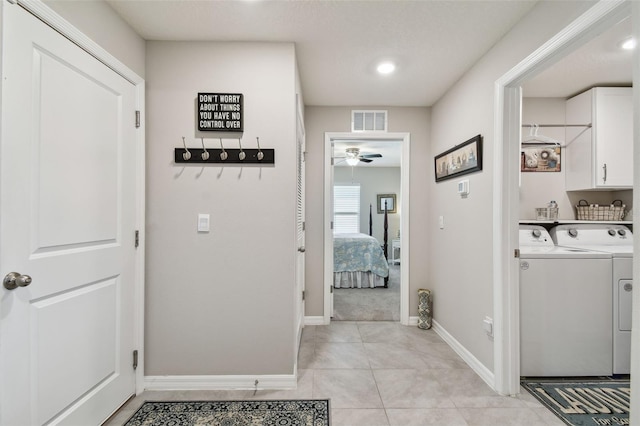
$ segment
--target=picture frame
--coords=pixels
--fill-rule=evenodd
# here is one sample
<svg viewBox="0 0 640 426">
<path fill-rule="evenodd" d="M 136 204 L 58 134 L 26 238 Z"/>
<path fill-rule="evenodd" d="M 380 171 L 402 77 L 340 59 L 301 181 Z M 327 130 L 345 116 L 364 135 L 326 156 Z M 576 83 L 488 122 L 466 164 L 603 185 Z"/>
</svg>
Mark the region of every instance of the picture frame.
<svg viewBox="0 0 640 426">
<path fill-rule="evenodd" d="M 561 146 L 547 146 L 539 147 L 523 146 L 521 149 L 521 172 L 561 172 Z"/>
<path fill-rule="evenodd" d="M 478 135 L 438 155 L 434 158 L 435 172 L 435 181 L 438 182 L 482 170 L 482 136 Z"/>
<path fill-rule="evenodd" d="M 377 214 L 384 214 L 385 201 L 387 204 L 387 213 L 397 213 L 396 194 L 377 194 Z"/>
</svg>

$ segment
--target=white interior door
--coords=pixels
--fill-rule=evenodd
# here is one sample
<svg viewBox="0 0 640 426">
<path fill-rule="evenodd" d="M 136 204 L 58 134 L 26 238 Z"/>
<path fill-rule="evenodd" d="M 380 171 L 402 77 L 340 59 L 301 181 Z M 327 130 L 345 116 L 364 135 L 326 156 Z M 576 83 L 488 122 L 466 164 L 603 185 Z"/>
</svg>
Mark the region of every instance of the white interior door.
<svg viewBox="0 0 640 426">
<path fill-rule="evenodd" d="M 0 287 L 0 425 L 55 424 L 98 425 L 135 392 L 135 377 L 132 362 L 134 338 L 134 260 L 136 151 L 135 142 L 135 87 L 97 60 L 17 5 L 5 3 L 3 22 L 2 129 L 0 144 L 0 278 L 11 272 L 29 275 L 33 281 L 28 286 L 11 289 Z M 27 283 L 19 277 L 16 284 Z"/>
</svg>

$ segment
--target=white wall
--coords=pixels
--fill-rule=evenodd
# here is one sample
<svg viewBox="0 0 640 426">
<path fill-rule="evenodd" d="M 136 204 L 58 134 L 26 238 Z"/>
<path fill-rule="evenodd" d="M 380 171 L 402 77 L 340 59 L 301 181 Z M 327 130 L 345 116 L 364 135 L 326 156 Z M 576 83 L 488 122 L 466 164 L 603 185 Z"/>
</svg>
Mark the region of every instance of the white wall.
<svg viewBox="0 0 640 426">
<path fill-rule="evenodd" d="M 487 368 L 493 372 L 493 340 L 486 335 L 482 327 L 482 321 L 485 316 L 493 316 L 492 238 L 493 166 L 494 82 L 542 44 L 565 27 L 591 5 L 587 2 L 540 2 L 453 87 L 433 106 L 430 156 L 436 155 L 478 134 L 483 134 L 483 171 L 465 176 L 470 180 L 470 196 L 463 200 L 456 192 L 457 179 L 434 183 L 433 166 L 429 162 L 429 205 L 426 216 L 429 239 L 428 262 L 428 280 L 434 295 L 434 319 Z M 438 216 L 444 216 L 445 229 L 439 230 L 438 224 Z"/>
<path fill-rule="evenodd" d="M 306 211 L 307 226 L 306 239 L 306 316 L 323 316 L 324 282 L 323 238 L 324 145 L 324 132 L 351 132 L 351 109 L 373 109 L 361 106 L 345 107 L 327 107 L 307 106 L 305 116 L 307 148 L 306 177 L 307 186 Z M 434 160 L 429 156 L 430 108 L 412 107 L 374 107 L 388 111 L 389 132 L 410 132 L 410 223 L 411 237 L 410 241 L 409 306 L 410 315 L 417 316 L 417 289 L 427 287 L 428 263 L 427 253 L 428 235 L 426 229 L 429 198 L 429 191 L 427 183 L 432 176 L 429 165 Z"/>
<path fill-rule="evenodd" d="M 400 184 L 401 180 L 401 169 L 397 167 L 361 167 L 355 166 L 352 171 L 352 167 L 334 167 L 334 184 L 342 184 L 360 183 L 361 190 L 360 233 L 369 234 L 369 208 L 371 204 L 372 229 L 374 237 L 382 244 L 384 237 L 384 215 L 377 212 L 377 194 L 396 194 L 396 207 L 401 204 Z M 397 213 L 388 213 L 388 238 L 389 248 L 392 239 L 396 238 L 400 229 L 400 212 L 397 208 Z"/>
<path fill-rule="evenodd" d="M 567 192 L 564 190 L 565 170 L 563 162 L 565 149 L 561 148 L 561 170 L 557 172 L 521 172 L 520 203 L 520 219 L 536 219 L 535 208 L 544 207 L 552 200 L 558 203 L 560 219 L 575 219 Z M 565 98 L 524 98 L 522 105 L 522 123 L 548 124 L 565 124 Z M 555 128 L 539 128 L 538 134 L 553 138 L 559 141 L 564 142 L 564 126 Z M 523 136 L 530 134 L 530 129 L 523 127 Z"/>
<path fill-rule="evenodd" d="M 147 150 L 146 375 L 225 375 L 292 374 L 294 370 L 295 331 L 293 298 L 295 286 L 296 141 L 295 136 L 296 62 L 293 43 L 147 42 Z M 256 147 L 256 137 L 260 138 L 261 148 L 275 148 L 275 165 L 264 167 L 176 165 L 173 161 L 174 148 L 181 147 L 183 135 L 190 147 L 198 147 L 201 141 L 194 138 L 195 120 L 194 101 L 199 91 L 244 94 L 244 148 Z M 211 214 L 211 233 L 196 233 L 197 213 Z M 238 140 L 224 139 L 225 148 L 238 147 Z M 208 147 L 219 147 L 219 139 L 205 139 Z"/>
<path fill-rule="evenodd" d="M 632 190 L 612 191 L 565 191 L 565 174 L 566 168 L 562 163 L 566 150 L 562 147 L 561 158 L 561 172 L 527 172 L 521 173 L 520 201 L 520 219 L 535 219 L 535 208 L 544 207 L 552 200 L 558 202 L 559 212 L 559 219 L 576 220 L 575 206 L 582 198 L 591 203 L 606 204 L 618 199 L 622 200 L 628 210 L 632 210 Z M 524 98 L 522 105 L 522 123 L 555 124 L 565 124 L 565 106 L 566 100 L 562 98 Z M 564 127 L 557 128 L 540 128 L 538 133 L 566 143 Z M 529 135 L 529 129 L 523 128 L 523 136 Z"/>
<path fill-rule="evenodd" d="M 138 75 L 144 78 L 145 74 L 145 42 L 104 0 L 82 1 L 54 0 L 43 0 L 44 3 L 69 22 L 123 63 Z"/>
</svg>

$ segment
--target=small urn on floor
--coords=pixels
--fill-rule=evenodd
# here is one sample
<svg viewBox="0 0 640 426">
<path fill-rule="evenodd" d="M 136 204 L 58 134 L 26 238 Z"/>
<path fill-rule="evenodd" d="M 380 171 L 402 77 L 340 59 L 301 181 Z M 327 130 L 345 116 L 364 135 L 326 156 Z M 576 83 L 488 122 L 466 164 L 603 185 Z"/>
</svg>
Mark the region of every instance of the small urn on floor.
<svg viewBox="0 0 640 426">
<path fill-rule="evenodd" d="M 432 295 L 430 290 L 426 289 L 418 289 L 418 328 L 425 329 L 430 329 L 432 326 Z"/>
</svg>

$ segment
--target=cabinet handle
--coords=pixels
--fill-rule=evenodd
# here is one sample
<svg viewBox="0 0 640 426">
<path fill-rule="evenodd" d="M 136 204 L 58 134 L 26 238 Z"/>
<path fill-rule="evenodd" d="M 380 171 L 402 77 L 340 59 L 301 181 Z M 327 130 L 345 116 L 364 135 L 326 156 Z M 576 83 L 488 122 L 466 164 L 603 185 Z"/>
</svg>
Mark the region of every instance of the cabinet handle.
<svg viewBox="0 0 640 426">
<path fill-rule="evenodd" d="M 607 177 L 607 167 L 606 163 L 604 163 L 603 168 L 604 175 L 603 176 L 603 184 L 606 183 Z"/>
</svg>

